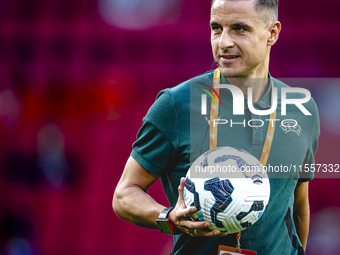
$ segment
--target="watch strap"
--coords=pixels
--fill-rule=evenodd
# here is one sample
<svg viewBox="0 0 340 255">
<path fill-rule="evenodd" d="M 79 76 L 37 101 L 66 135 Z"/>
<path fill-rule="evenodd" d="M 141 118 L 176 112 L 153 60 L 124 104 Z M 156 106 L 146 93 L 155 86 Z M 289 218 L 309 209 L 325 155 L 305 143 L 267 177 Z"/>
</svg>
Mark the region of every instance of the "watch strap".
<svg viewBox="0 0 340 255">
<path fill-rule="evenodd" d="M 182 232 L 178 231 L 173 223 L 169 217 L 168 219 L 168 215 L 171 210 L 175 208 L 174 207 L 170 207 L 168 208 L 164 208 L 160 214 L 156 221 L 162 233 L 170 235 L 176 235 L 181 233 Z M 166 224 L 166 228 L 165 226 Z"/>
<path fill-rule="evenodd" d="M 160 214 L 158 218 L 161 219 L 166 219 L 168 216 L 169 212 L 173 209 L 175 208 L 173 207 L 167 207 L 169 208 L 164 208 Z"/>
</svg>

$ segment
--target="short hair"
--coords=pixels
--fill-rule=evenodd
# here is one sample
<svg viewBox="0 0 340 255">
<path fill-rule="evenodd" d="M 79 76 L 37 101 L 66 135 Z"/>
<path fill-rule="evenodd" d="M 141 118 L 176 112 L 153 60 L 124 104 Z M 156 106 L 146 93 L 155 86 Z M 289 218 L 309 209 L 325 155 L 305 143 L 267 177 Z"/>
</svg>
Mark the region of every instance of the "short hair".
<svg viewBox="0 0 340 255">
<path fill-rule="evenodd" d="M 278 18 L 278 0 L 254 0 L 256 1 L 256 5 L 255 6 L 257 10 L 265 10 L 265 9 L 269 10 L 273 12 L 277 20 Z M 212 0 L 211 7 L 214 4 L 215 0 Z M 229 1 L 242 1 L 240 0 L 226 0 Z"/>
</svg>

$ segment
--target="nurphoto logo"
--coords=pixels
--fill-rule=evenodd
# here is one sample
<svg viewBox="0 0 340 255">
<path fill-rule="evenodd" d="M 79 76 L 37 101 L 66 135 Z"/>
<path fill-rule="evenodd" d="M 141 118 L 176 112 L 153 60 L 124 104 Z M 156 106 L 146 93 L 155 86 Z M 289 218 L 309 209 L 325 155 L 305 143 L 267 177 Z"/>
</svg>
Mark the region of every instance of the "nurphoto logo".
<svg viewBox="0 0 340 255">
<path fill-rule="evenodd" d="M 304 115 L 309 116 L 313 115 L 302 105 L 311 99 L 311 93 L 307 89 L 301 88 L 283 87 L 285 88 L 281 88 L 281 116 L 287 116 L 287 105 L 295 105 Z M 244 102 L 245 98 L 241 89 L 234 85 L 228 84 L 216 84 L 215 88 L 223 89 L 227 89 L 231 92 L 233 100 L 233 115 L 244 115 Z M 260 110 L 253 108 L 252 89 L 250 86 L 247 90 L 248 94 L 247 100 L 249 109 L 252 113 L 260 116 L 269 115 L 276 111 L 278 103 L 278 88 L 273 87 L 272 96 L 272 103 L 270 109 Z M 204 83 L 200 83 L 211 90 L 211 92 L 203 88 L 200 89 L 207 93 L 202 95 L 201 96 L 201 115 L 207 115 L 207 94 L 208 94 L 217 106 L 218 102 L 222 105 L 222 102 L 220 97 L 214 88 Z M 296 120 L 292 119 L 286 119 L 281 121 L 281 125 L 280 126 L 285 133 L 292 131 L 300 135 L 301 129 Z M 246 128 L 246 120 L 242 122 L 233 122 L 232 118 L 230 120 L 218 118 L 213 120 L 213 126 L 230 123 L 230 128 L 234 125 L 241 125 Z M 250 119 L 247 123 L 250 127 L 260 128 L 264 125 L 264 121 L 260 119 Z M 287 98 L 287 93 L 301 93 L 306 96 L 303 98 Z M 273 126 L 275 121 L 280 121 L 280 119 L 265 119 Z M 214 93 L 217 97 L 218 101 L 216 100 L 212 93 Z M 208 120 L 209 126 L 211 122 Z"/>
<path fill-rule="evenodd" d="M 286 116 L 286 106 L 289 104 L 293 104 L 297 106 L 301 110 L 304 115 L 312 115 L 302 104 L 308 102 L 311 98 L 311 93 L 307 89 L 301 88 L 295 88 L 287 87 L 285 88 L 281 88 L 281 115 Z M 244 96 L 242 90 L 237 87 L 238 86 L 227 84 L 217 84 L 215 88 L 224 88 L 229 89 L 232 95 L 233 99 L 233 115 L 244 115 Z M 252 89 L 250 86 L 248 89 L 248 98 L 247 98 L 249 110 L 254 114 L 259 115 L 268 115 L 276 111 L 277 106 L 278 102 L 277 97 L 277 88 L 275 87 L 273 88 L 272 97 L 272 105 L 270 109 L 266 110 L 261 110 L 255 109 L 253 105 L 252 94 Z M 202 93 L 201 98 L 202 107 L 201 114 L 203 115 L 207 115 L 207 95 Z M 301 93 L 306 95 L 306 98 L 291 99 L 287 99 L 287 93 Z M 201 83 L 202 84 L 210 88 L 217 95 L 219 100 L 222 106 L 221 100 L 217 93 L 211 86 Z M 207 92 L 215 102 L 216 105 L 217 103 L 214 98 L 210 92 L 202 88 L 203 91 Z"/>
</svg>

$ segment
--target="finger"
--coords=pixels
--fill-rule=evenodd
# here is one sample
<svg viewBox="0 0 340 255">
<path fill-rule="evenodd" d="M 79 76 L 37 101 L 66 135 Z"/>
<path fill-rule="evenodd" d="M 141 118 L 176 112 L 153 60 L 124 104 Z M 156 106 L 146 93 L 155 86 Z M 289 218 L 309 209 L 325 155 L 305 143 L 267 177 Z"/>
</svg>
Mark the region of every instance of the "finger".
<svg viewBox="0 0 340 255">
<path fill-rule="evenodd" d="M 198 237 L 198 236 L 202 237 L 202 236 L 206 237 L 210 237 L 222 235 L 220 234 L 222 233 L 218 230 L 211 230 L 207 228 L 203 228 L 205 229 L 194 229 L 190 231 L 189 232 L 190 235 L 194 237 Z"/>
<path fill-rule="evenodd" d="M 183 208 L 178 210 L 176 214 L 177 218 L 185 218 L 185 220 L 194 213 L 197 212 L 197 208 L 194 206 L 192 206 L 188 208 Z"/>
<path fill-rule="evenodd" d="M 181 227 L 183 227 L 189 230 L 189 232 L 193 232 L 194 229 L 208 229 L 208 228 L 211 224 L 210 222 L 206 221 L 199 222 L 186 220 L 182 220 L 180 223 Z"/>
<path fill-rule="evenodd" d="M 184 185 L 185 179 L 183 176 L 180 181 L 180 186 L 179 184 L 178 191 L 179 195 L 178 200 L 183 200 L 184 202 Z"/>
<path fill-rule="evenodd" d="M 213 237 L 216 236 L 223 236 L 221 235 L 225 236 L 227 234 L 223 234 L 218 230 L 202 229 L 199 229 L 195 232 L 197 232 L 197 236 Z"/>
<path fill-rule="evenodd" d="M 182 177 L 180 181 L 180 186 L 179 184 L 178 190 L 179 194 L 177 203 L 181 208 L 185 208 L 187 207 L 185 202 L 184 195 L 184 188 L 185 178 Z"/>
</svg>

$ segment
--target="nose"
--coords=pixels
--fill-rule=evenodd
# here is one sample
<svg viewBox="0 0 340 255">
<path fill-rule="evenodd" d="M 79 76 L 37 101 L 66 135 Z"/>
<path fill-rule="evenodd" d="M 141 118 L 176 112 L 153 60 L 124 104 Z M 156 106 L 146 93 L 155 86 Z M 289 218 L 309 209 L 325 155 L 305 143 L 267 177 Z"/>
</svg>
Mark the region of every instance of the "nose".
<svg viewBox="0 0 340 255">
<path fill-rule="evenodd" d="M 235 45 L 233 40 L 229 33 L 230 32 L 226 29 L 224 29 L 221 35 L 219 42 L 219 48 L 223 49 L 221 50 L 226 50 L 227 48 L 231 48 Z"/>
</svg>

